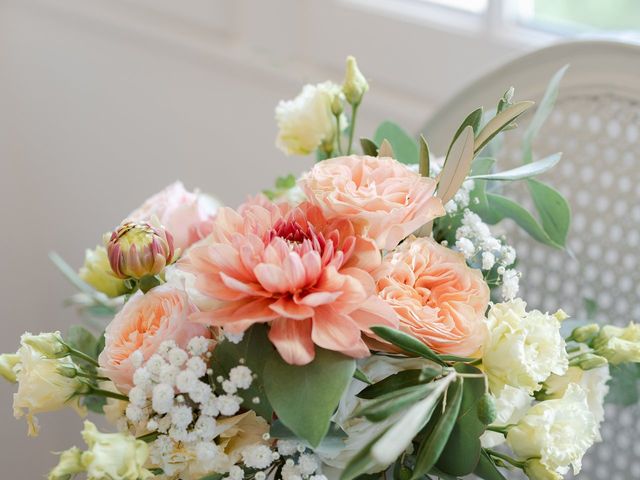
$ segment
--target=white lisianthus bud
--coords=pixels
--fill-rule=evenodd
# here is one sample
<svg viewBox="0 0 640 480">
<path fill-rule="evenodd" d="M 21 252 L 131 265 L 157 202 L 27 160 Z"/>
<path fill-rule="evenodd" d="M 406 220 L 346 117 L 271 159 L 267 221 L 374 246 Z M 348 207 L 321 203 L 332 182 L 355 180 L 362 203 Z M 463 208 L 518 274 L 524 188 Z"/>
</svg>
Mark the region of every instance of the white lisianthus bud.
<svg viewBox="0 0 640 480">
<path fill-rule="evenodd" d="M 560 322 L 557 317 L 535 310 L 527 312 L 525 302 L 519 299 L 493 305 L 489 311 L 487 323 L 489 333 L 484 348 L 483 366 L 488 375 L 492 392 L 499 392 L 505 384 L 524 389 L 530 394 L 540 389 L 541 383 L 553 373 L 560 375 L 564 374 L 568 367 L 568 358 L 565 348 L 565 343 L 560 333 Z"/>
<path fill-rule="evenodd" d="M 38 433 L 37 419 L 33 415 L 40 413 L 58 410 L 67 406 L 71 407 L 81 415 L 85 414 L 86 410 L 80 403 L 79 393 L 88 391 L 88 386 L 77 377 L 70 378 L 61 374 L 61 369 L 77 368 L 70 356 L 56 359 L 48 358 L 39 351 L 24 343 L 17 353 L 20 361 L 15 365 L 16 379 L 19 384 L 17 392 L 14 396 L 13 408 L 15 417 L 19 418 L 26 415 L 29 426 L 29 435 L 34 436 Z"/>
<path fill-rule="evenodd" d="M 495 395 L 495 403 L 497 416 L 493 423 L 500 426 L 505 425 L 514 424 L 518 422 L 530 407 L 533 399 L 526 391 L 506 384 L 499 393 Z M 486 448 L 491 448 L 504 443 L 505 439 L 504 435 L 500 433 L 490 431 L 486 431 L 481 438 L 482 446 Z"/>
<path fill-rule="evenodd" d="M 632 321 L 628 326 L 624 328 L 608 325 L 603 327 L 593 341 L 593 346 L 595 353 L 606 358 L 611 364 L 615 365 L 627 362 L 640 362 L 640 324 L 634 324 Z"/>
<path fill-rule="evenodd" d="M 360 71 L 357 65 L 356 59 L 352 56 L 348 56 L 346 63 L 346 73 L 344 82 L 342 88 L 342 90 L 348 103 L 352 105 L 356 105 L 360 103 L 365 92 L 368 91 L 369 87 L 367 80 Z"/>
<path fill-rule="evenodd" d="M 106 248 L 103 246 L 98 246 L 93 250 L 86 249 L 84 264 L 80 269 L 78 273 L 79 277 L 94 288 L 110 297 L 117 297 L 124 294 L 128 291 L 125 281 L 115 276 L 111 268 Z"/>
<path fill-rule="evenodd" d="M 587 403 L 587 396 L 584 390 L 577 384 L 570 384 L 561 398 L 541 402 L 530 408 L 523 418 L 516 425 L 509 429 L 507 436 L 507 443 L 518 458 L 527 460 L 537 458 L 547 470 L 561 474 L 566 473 L 571 465 L 575 474 L 579 473 L 581 466 L 581 459 L 588 448 L 594 443 L 597 433 L 597 422 Z"/>
<path fill-rule="evenodd" d="M 569 339 L 580 343 L 589 343 L 598 333 L 600 329 L 599 325 L 594 323 L 575 328 L 570 335 Z"/>
<path fill-rule="evenodd" d="M 564 376 L 551 375 L 545 382 L 545 394 L 547 399 L 554 399 L 561 398 L 566 392 L 569 385 L 574 383 L 579 385 L 586 392 L 588 405 L 595 418 L 598 425 L 604 420 L 604 402 L 609 389 L 607 383 L 611 379 L 608 366 L 587 370 L 586 371 L 579 367 L 570 367 Z M 598 431 L 597 440 L 601 440 L 600 436 Z"/>
<path fill-rule="evenodd" d="M 115 480 L 142 480 L 153 478 L 153 474 L 143 467 L 149 455 L 148 446 L 144 441 L 138 440 L 130 434 L 120 433 L 100 433 L 92 422 L 85 421 L 82 436 L 90 449 L 82 453 L 81 458 L 82 464 L 86 470 L 88 480 L 99 480 L 107 478 Z"/>
<path fill-rule="evenodd" d="M 59 331 L 49 333 L 41 333 L 38 335 L 32 335 L 31 333 L 27 332 L 21 336 L 21 344 L 30 346 L 31 347 L 46 357 L 51 358 L 57 358 L 65 356 L 69 353 L 69 348 L 63 343 L 61 335 Z"/>
<path fill-rule="evenodd" d="M 2 354 L 0 357 L 0 375 L 8 381 L 13 383 L 17 382 L 15 370 L 15 366 L 19 363 L 20 359 L 19 355 L 15 354 Z"/>
<path fill-rule="evenodd" d="M 342 94 L 339 86 L 331 82 L 326 82 L 316 85 L 305 85 L 300 93 L 295 99 L 287 101 L 281 101 L 276 108 L 275 115 L 279 130 L 275 145 L 288 155 L 308 155 L 314 151 L 323 144 L 332 143 L 337 135 L 337 121 L 332 109 L 335 97 Z M 346 128 L 348 123 L 346 117 L 343 113 L 340 117 L 340 130 Z"/>
<path fill-rule="evenodd" d="M 525 463 L 524 472 L 530 480 L 562 480 L 563 476 L 554 471 L 550 470 L 542 464 L 539 459 L 531 459 Z"/>
<path fill-rule="evenodd" d="M 52 469 L 48 476 L 48 480 L 68 480 L 77 474 L 86 471 L 81 462 L 81 452 L 77 447 L 73 447 L 65 451 L 60 454 L 60 459 L 58 465 Z"/>
</svg>

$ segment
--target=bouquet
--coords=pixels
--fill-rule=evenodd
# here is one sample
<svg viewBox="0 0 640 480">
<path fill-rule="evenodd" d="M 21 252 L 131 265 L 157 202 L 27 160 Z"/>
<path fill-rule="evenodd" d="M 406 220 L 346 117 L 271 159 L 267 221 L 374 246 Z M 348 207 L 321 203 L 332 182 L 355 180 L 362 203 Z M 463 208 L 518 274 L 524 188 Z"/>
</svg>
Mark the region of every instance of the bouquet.
<svg viewBox="0 0 640 480">
<path fill-rule="evenodd" d="M 491 111 L 476 110 L 462 121 L 442 159 L 432 155 L 423 135 L 416 140 L 393 122 L 383 122 L 372 139 L 360 138 L 361 154 L 354 154 L 356 116 L 370 85 L 349 56 L 343 85 L 328 82 L 305 86 L 297 97 L 276 107 L 277 146 L 289 155 L 317 154 L 317 163 L 303 175 L 278 177 L 275 187 L 249 199 L 237 209 L 222 206 L 213 198 L 175 183 L 147 200 L 91 250 L 77 273 L 55 255 L 51 257 L 79 291 L 71 300 L 87 318 L 86 326 L 74 326 L 66 333 L 23 334 L 17 353 L 0 356 L 0 374 L 18 387 L 14 399 L 15 417 L 26 417 L 29 435 L 38 435 L 38 414 L 70 407 L 83 416 L 89 411 L 105 414 L 117 433 L 101 433 L 91 421 L 84 421 L 83 445 L 62 452 L 48 479 L 67 480 L 83 475 L 92 480 L 343 479 L 452 479 L 473 475 L 488 480 L 504 479 L 510 470 L 521 470 L 532 480 L 561 479 L 568 471 L 580 472 L 582 456 L 599 438 L 610 365 L 640 362 L 640 326 L 630 323 L 626 328 L 571 321 L 561 309 L 552 314 L 531 309 L 518 296 L 517 254 L 497 229 L 508 218 L 550 248 L 565 248 L 570 212 L 561 194 L 534 177 L 554 167 L 560 154 L 536 160 L 531 143 L 550 111 L 562 70 L 552 81 L 525 134 L 523 166 L 505 171 L 496 167 L 494 144 L 534 102 L 515 102 L 510 88 Z M 527 182 L 538 217 L 503 194 L 503 184 L 514 181 Z"/>
</svg>

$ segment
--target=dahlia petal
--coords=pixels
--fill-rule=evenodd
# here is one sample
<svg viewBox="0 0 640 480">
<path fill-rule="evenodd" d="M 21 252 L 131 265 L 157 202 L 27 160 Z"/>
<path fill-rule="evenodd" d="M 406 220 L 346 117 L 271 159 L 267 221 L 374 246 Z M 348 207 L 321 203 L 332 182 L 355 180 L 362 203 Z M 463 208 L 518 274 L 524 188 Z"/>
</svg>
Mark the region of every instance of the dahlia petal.
<svg viewBox="0 0 640 480">
<path fill-rule="evenodd" d="M 371 271 L 380 266 L 382 257 L 379 250 L 373 241 L 367 238 L 357 237 L 353 252 L 345 263 L 344 267 L 356 267 L 366 271 Z"/>
<path fill-rule="evenodd" d="M 302 297 L 296 297 L 295 300 L 297 304 L 306 305 L 310 307 L 316 307 L 320 305 L 329 304 L 335 301 L 343 292 L 314 292 Z"/>
<path fill-rule="evenodd" d="M 206 252 L 201 252 L 206 255 L 207 255 L 212 264 L 220 270 L 230 272 L 235 278 L 247 278 L 247 272 L 242 265 L 238 251 L 231 245 L 219 243 L 215 243 L 208 246 Z"/>
<path fill-rule="evenodd" d="M 290 297 L 281 297 L 278 301 L 270 305 L 271 310 L 272 310 L 281 316 L 287 318 L 299 320 L 303 320 L 312 317 L 314 313 L 314 309 L 309 306 L 295 303 Z"/>
<path fill-rule="evenodd" d="M 297 253 L 292 252 L 284 259 L 283 268 L 289 284 L 294 289 L 300 289 L 306 284 L 306 275 L 304 266 L 300 257 Z"/>
<path fill-rule="evenodd" d="M 321 259 L 319 253 L 315 251 L 311 251 L 304 254 L 301 259 L 305 269 L 307 282 L 310 283 L 316 280 L 320 276 L 322 267 Z"/>
<path fill-rule="evenodd" d="M 372 334 L 370 327 L 378 325 L 399 328 L 399 320 L 397 315 L 393 308 L 388 303 L 376 296 L 371 296 L 356 310 L 350 312 L 349 316 L 353 319 L 360 329 L 368 334 Z"/>
<path fill-rule="evenodd" d="M 282 268 L 276 265 L 264 263 L 261 263 L 254 268 L 254 273 L 258 281 L 259 281 L 263 288 L 272 293 L 283 293 L 290 290 L 290 286 L 286 276 Z"/>
<path fill-rule="evenodd" d="M 303 320 L 295 320 L 283 318 L 278 318 L 272 322 L 268 337 L 284 360 L 288 363 L 294 365 L 304 365 L 309 363 L 315 358 L 315 349 L 314 344 L 311 338 L 312 324 L 311 319 Z"/>
<path fill-rule="evenodd" d="M 258 284 L 253 283 L 249 283 L 241 281 L 228 275 L 223 272 L 220 272 L 220 278 L 223 284 L 230 289 L 239 292 L 243 293 L 247 295 L 256 296 L 270 296 L 269 292 L 265 292 Z"/>
<path fill-rule="evenodd" d="M 364 358 L 370 356 L 370 348 L 361 337 L 357 343 L 347 350 L 342 350 L 341 353 L 354 358 Z"/>
<path fill-rule="evenodd" d="M 312 336 L 313 342 L 319 346 L 327 349 L 341 352 L 350 350 L 361 338 L 360 328 L 349 316 L 338 312 L 333 308 L 329 306 L 322 306 L 315 309 L 313 321 Z"/>
</svg>

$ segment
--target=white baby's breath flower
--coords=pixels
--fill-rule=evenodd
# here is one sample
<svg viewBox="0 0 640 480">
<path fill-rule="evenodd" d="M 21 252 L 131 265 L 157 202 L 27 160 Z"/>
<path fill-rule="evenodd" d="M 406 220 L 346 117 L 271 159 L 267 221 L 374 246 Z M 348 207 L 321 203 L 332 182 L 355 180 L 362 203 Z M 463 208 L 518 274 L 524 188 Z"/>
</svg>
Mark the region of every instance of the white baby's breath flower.
<svg viewBox="0 0 640 480">
<path fill-rule="evenodd" d="M 519 281 L 520 275 L 516 270 L 512 269 L 505 269 L 502 274 L 502 280 L 503 282 L 501 292 L 503 299 L 507 301 L 514 299 L 518 293 L 519 289 Z"/>
<path fill-rule="evenodd" d="M 171 409 L 173 405 L 174 401 L 174 388 L 170 385 L 161 383 L 156 385 L 153 389 L 152 400 L 152 407 L 155 412 L 162 414 L 168 413 Z"/>
<path fill-rule="evenodd" d="M 245 448 L 242 452 L 242 458 L 245 465 L 250 468 L 263 469 L 268 467 L 272 462 L 272 457 L 270 448 L 265 445 L 258 444 L 256 445 L 251 445 Z"/>
<path fill-rule="evenodd" d="M 276 142 L 276 146 L 288 155 L 308 155 L 318 148 L 324 142 L 332 142 L 337 132 L 337 123 L 331 108 L 334 97 L 342 95 L 340 86 L 330 82 L 326 82 L 316 85 L 305 85 L 300 93 L 295 99 L 287 101 L 281 101 L 276 108 L 276 119 L 279 130 Z M 346 128 L 347 124 L 346 116 L 342 114 L 340 124 L 341 129 Z"/>
<path fill-rule="evenodd" d="M 280 455 L 285 456 L 290 456 L 295 454 L 297 450 L 297 442 L 291 440 L 279 439 L 276 445 L 278 451 Z"/>
<path fill-rule="evenodd" d="M 239 467 L 235 465 L 230 468 L 228 475 L 229 480 L 241 480 L 244 478 L 244 474 L 243 470 Z"/>
<path fill-rule="evenodd" d="M 484 350 L 483 365 L 488 375 L 492 392 L 499 392 L 505 384 L 524 389 L 530 394 L 540 389 L 542 383 L 553 373 L 563 375 L 568 367 L 568 358 L 565 348 L 565 343 L 560 333 L 560 323 L 556 316 L 536 311 L 526 312 L 526 303 L 519 298 L 508 302 L 492 305 L 488 314 L 488 334 Z"/>
<path fill-rule="evenodd" d="M 573 468 L 573 473 L 578 474 L 581 468 L 581 460 L 585 452 L 594 442 L 596 438 L 597 422 L 588 405 L 585 391 L 576 384 L 570 384 L 561 398 L 541 402 L 532 407 L 516 425 L 508 430 L 507 443 L 519 459 L 526 459 L 539 458 L 541 463 L 549 470 L 562 474 L 567 472 L 570 464 Z"/>
<path fill-rule="evenodd" d="M 241 398 L 233 395 L 225 394 L 217 397 L 217 405 L 219 410 L 222 415 L 228 416 L 235 415 L 239 411 L 240 407 Z"/>
<path fill-rule="evenodd" d="M 205 362 L 199 357 L 191 357 L 187 362 L 187 368 L 191 370 L 195 375 L 195 376 L 199 378 L 204 376 L 206 372 L 207 367 Z"/>
<path fill-rule="evenodd" d="M 251 370 L 245 366 L 241 365 L 231 369 L 229 372 L 229 379 L 237 388 L 241 389 L 245 389 L 249 388 L 251 384 L 253 379 Z"/>
<path fill-rule="evenodd" d="M 191 339 L 188 344 L 187 348 L 189 352 L 192 356 L 199 356 L 203 355 L 209 350 L 210 340 L 202 336 L 198 336 Z"/>
<path fill-rule="evenodd" d="M 319 463 L 318 459 L 315 455 L 309 454 L 301 454 L 298 460 L 298 464 L 300 469 L 300 471 L 303 476 L 310 475 L 316 472 L 319 467 Z"/>
</svg>

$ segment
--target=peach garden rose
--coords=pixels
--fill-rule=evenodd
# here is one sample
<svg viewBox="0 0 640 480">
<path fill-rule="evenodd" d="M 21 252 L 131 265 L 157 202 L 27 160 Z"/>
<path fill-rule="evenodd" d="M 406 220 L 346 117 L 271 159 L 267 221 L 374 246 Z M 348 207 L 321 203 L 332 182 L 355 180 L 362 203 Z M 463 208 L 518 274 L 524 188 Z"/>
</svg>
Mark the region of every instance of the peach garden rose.
<svg viewBox="0 0 640 480">
<path fill-rule="evenodd" d="M 348 218 L 374 240 L 379 248 L 389 250 L 393 248 L 403 239 L 433 219 L 446 214 L 441 201 L 434 196 L 436 182 L 433 178 L 423 177 L 392 158 L 350 155 L 350 156 L 333 158 L 316 164 L 300 181 L 301 186 L 310 202 L 320 207 L 327 217 Z"/>
<path fill-rule="evenodd" d="M 185 292 L 168 285 L 164 285 L 155 288 L 144 294 L 139 291 L 133 295 L 105 330 L 105 347 L 99 357 L 99 362 L 103 375 L 109 377 L 121 392 L 126 393 L 133 387 L 133 376 L 136 366 L 133 356 L 135 352 L 140 352 L 143 361 L 149 359 L 164 341 L 173 340 L 177 346 L 184 348 L 192 337 L 199 336 L 210 337 L 209 330 L 205 326 L 190 321 L 189 316 L 198 311 Z"/>
<path fill-rule="evenodd" d="M 200 293 L 217 301 L 218 306 L 210 310 L 192 315 L 204 323 L 223 327 L 230 333 L 242 333 L 255 323 L 270 324 L 269 338 L 287 363 L 302 365 L 311 362 L 315 355 L 315 345 L 358 358 L 368 356 L 369 350 L 361 334 L 372 335 L 370 327 L 376 325 L 398 326 L 392 309 L 376 295 L 374 282 L 370 272 L 381 264 L 380 252 L 370 239 L 357 235 L 351 222 L 345 219 L 327 220 L 319 208 L 305 202 L 294 209 L 286 204 L 275 205 L 262 199 L 243 206 L 237 211 L 227 208 L 220 209 L 208 240 L 191 248 L 178 266 L 196 275 L 195 287 Z"/>
<path fill-rule="evenodd" d="M 436 243 L 433 239 L 411 237 L 386 255 L 381 266 L 374 273 L 379 295 L 394 308 L 400 321 L 400 328 L 416 337 L 437 352 L 464 356 L 477 355 L 486 335 L 484 314 L 488 306 L 490 291 L 480 271 L 468 267 L 462 255 Z"/>
</svg>

